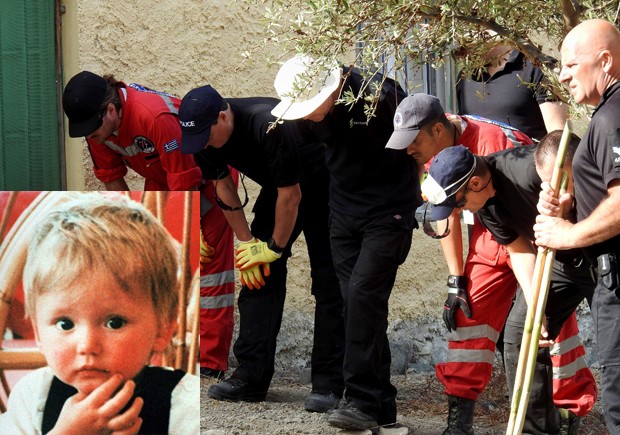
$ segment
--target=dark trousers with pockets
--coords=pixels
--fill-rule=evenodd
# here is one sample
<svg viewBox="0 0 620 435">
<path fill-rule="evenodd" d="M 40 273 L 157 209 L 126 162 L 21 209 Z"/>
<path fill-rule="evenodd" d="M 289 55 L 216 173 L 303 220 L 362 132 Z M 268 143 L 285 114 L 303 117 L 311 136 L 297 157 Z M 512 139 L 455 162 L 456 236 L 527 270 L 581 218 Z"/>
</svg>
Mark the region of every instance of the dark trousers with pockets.
<svg viewBox="0 0 620 435">
<path fill-rule="evenodd" d="M 345 352 L 344 361 L 345 395 L 347 402 L 376 419 L 379 424 L 388 424 L 396 421 L 396 389 L 390 382 L 391 355 L 387 336 L 388 316 L 388 303 L 398 268 L 406 258 L 411 246 L 412 230 L 418 226 L 413 212 L 401 215 L 386 215 L 374 218 L 362 218 L 343 215 L 332 211 L 330 226 L 332 249 L 336 271 L 343 297 L 345 310 Z"/>
<path fill-rule="evenodd" d="M 607 427 L 611 435 L 620 435 L 620 271 L 618 265 L 618 253 L 611 253 L 598 256 L 597 273 L 598 277 L 593 300 L 592 310 L 596 331 L 597 345 L 601 376 L 600 383 L 601 387 L 603 410 Z"/>
</svg>

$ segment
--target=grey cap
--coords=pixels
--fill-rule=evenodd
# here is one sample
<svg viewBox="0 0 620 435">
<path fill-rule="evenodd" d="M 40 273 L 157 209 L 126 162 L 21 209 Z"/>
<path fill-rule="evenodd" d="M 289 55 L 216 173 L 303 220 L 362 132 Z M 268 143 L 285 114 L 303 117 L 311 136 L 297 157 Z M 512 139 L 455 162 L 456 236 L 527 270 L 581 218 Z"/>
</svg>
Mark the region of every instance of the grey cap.
<svg viewBox="0 0 620 435">
<path fill-rule="evenodd" d="M 445 112 L 438 98 L 429 94 L 419 93 L 407 97 L 401 101 L 396 110 L 393 122 L 394 126 L 394 130 L 389 140 L 386 145 L 386 148 L 401 150 L 407 148 L 416 138 L 421 128 L 426 124 L 440 117 Z"/>
</svg>

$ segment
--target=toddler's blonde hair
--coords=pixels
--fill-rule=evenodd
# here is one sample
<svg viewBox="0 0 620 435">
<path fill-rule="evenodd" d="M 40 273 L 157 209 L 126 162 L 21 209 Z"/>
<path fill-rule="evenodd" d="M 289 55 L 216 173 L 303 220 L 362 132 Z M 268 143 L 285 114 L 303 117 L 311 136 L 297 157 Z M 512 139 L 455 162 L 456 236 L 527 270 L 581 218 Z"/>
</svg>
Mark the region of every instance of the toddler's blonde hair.
<svg viewBox="0 0 620 435">
<path fill-rule="evenodd" d="M 68 288 L 73 282 L 97 271 L 104 271 L 124 290 L 131 294 L 144 295 L 151 300 L 161 320 L 174 321 L 178 305 L 178 252 L 176 243 L 164 227 L 145 207 L 123 195 L 111 196 L 99 193 L 90 193 L 62 204 L 49 213 L 36 227 L 28 248 L 28 255 L 24 270 L 23 282 L 26 299 L 26 311 L 31 318 L 35 315 L 37 297 L 48 292 Z"/>
</svg>

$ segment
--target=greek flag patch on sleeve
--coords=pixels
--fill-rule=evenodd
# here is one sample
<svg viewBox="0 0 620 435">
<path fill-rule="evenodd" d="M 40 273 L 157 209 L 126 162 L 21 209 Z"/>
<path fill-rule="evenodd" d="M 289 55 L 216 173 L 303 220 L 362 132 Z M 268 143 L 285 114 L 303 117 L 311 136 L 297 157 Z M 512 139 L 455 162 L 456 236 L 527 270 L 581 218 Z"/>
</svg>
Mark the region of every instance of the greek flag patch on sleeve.
<svg viewBox="0 0 620 435">
<path fill-rule="evenodd" d="M 173 140 L 165 144 L 164 145 L 164 151 L 167 153 L 171 152 L 175 150 L 179 149 L 179 145 L 176 139 L 173 139 Z"/>
</svg>

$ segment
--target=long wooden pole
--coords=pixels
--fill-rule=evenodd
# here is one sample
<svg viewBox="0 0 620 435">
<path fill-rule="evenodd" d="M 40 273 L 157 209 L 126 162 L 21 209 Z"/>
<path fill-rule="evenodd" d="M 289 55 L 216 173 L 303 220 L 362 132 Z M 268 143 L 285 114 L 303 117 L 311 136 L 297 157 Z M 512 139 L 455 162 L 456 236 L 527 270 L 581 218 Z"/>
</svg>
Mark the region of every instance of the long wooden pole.
<svg viewBox="0 0 620 435">
<path fill-rule="evenodd" d="M 511 435 L 515 434 L 515 427 L 518 411 L 518 407 L 521 400 L 522 390 L 525 377 L 525 370 L 529 356 L 530 344 L 534 326 L 534 318 L 535 308 L 529 302 L 523 332 L 515 381 L 511 403 L 511 410 L 506 434 Z M 539 296 L 538 290 L 540 289 L 541 285 L 545 260 L 547 253 L 546 249 L 540 247 L 538 250 L 534 272 L 534 280 L 532 284 L 532 300 L 538 300 Z"/>
<path fill-rule="evenodd" d="M 519 359 L 511 405 L 511 411 L 507 429 L 507 435 L 517 435 L 521 433 L 523 427 L 538 350 L 538 341 L 545 311 L 546 301 L 550 284 L 551 272 L 555 255 L 555 250 L 539 247 L 537 255 L 531 290 L 532 296 L 528 303 L 528 307 L 521 345 Z M 567 183 L 564 167 L 566 152 L 572 131 L 569 121 L 567 121 L 563 131 L 550 184 L 557 198 L 561 184 Z"/>
</svg>

